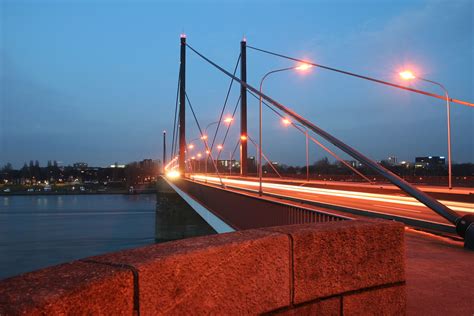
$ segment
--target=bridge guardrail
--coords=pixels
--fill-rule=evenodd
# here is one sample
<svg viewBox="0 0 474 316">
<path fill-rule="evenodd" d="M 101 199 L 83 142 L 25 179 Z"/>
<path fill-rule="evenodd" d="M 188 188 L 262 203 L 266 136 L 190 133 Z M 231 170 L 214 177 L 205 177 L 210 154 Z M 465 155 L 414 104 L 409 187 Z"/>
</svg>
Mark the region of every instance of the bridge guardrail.
<svg viewBox="0 0 474 316">
<path fill-rule="evenodd" d="M 303 207 L 298 207 L 288 203 L 264 199 L 241 192 L 235 192 L 213 185 L 195 181 L 188 179 L 182 179 L 172 182 L 192 197 L 225 222 L 236 230 L 296 224 L 350 220 L 351 218 Z"/>
</svg>

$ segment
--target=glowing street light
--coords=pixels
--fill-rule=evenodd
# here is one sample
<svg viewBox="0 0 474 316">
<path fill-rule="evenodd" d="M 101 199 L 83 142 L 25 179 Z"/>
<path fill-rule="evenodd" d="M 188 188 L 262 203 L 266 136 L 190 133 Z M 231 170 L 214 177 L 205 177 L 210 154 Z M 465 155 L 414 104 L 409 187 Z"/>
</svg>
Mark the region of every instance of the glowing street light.
<svg viewBox="0 0 474 316">
<path fill-rule="evenodd" d="M 247 140 L 247 136 L 245 135 L 241 135 L 240 137 L 241 141 L 246 141 Z"/>
<path fill-rule="evenodd" d="M 228 117 L 223 120 L 223 121 L 228 124 L 230 124 L 233 120 L 233 118 L 232 117 Z"/>
<path fill-rule="evenodd" d="M 450 114 L 450 101 L 448 92 L 446 88 L 441 84 L 437 82 L 427 79 L 420 77 L 415 76 L 410 70 L 406 70 L 399 73 L 400 77 L 405 80 L 412 80 L 417 79 L 434 84 L 440 87 L 444 92 L 446 97 L 447 115 L 447 129 L 448 151 L 448 188 L 452 190 L 452 173 L 451 150 L 451 137 Z"/>
<path fill-rule="evenodd" d="M 188 147 L 188 149 L 193 149 L 194 148 L 194 144 L 189 144 Z"/>
<path fill-rule="evenodd" d="M 314 66 L 311 65 L 306 63 L 302 63 L 302 64 L 294 68 L 294 69 L 298 70 L 302 70 L 303 71 L 307 70 L 312 67 Z"/>
<path fill-rule="evenodd" d="M 217 145 L 217 149 L 220 150 L 224 149 L 223 148 L 223 145 L 219 145 L 221 144 Z"/>
<path fill-rule="evenodd" d="M 260 84 L 259 112 L 259 159 L 258 163 L 259 181 L 259 195 L 263 195 L 262 180 L 263 173 L 262 164 L 262 104 L 263 100 L 261 95 L 262 93 L 262 89 L 264 80 L 271 74 L 279 72 L 287 71 L 292 70 L 305 71 L 312 67 L 310 64 L 303 63 L 297 66 L 296 66 L 279 69 L 273 70 L 266 73 L 262 78 Z"/>
<path fill-rule="evenodd" d="M 285 118 L 283 118 L 282 121 L 283 124 L 288 126 L 289 124 L 290 126 L 291 122 L 289 119 Z"/>
<path fill-rule="evenodd" d="M 415 79 L 416 78 L 411 71 L 407 70 L 400 72 L 399 74 L 402 79 L 407 80 Z"/>
</svg>

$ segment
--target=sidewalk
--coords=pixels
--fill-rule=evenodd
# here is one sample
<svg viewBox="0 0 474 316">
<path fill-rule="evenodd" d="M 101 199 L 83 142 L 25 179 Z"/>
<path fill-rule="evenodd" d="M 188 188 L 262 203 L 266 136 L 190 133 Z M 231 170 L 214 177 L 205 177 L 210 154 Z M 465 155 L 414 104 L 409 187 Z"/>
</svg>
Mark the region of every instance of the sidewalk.
<svg viewBox="0 0 474 316">
<path fill-rule="evenodd" d="M 465 250 L 462 246 L 462 242 L 458 242 L 420 232 L 407 229 L 405 235 L 406 239 L 407 285 L 407 315 L 465 315 L 470 316 L 474 315 L 474 251 Z"/>
</svg>

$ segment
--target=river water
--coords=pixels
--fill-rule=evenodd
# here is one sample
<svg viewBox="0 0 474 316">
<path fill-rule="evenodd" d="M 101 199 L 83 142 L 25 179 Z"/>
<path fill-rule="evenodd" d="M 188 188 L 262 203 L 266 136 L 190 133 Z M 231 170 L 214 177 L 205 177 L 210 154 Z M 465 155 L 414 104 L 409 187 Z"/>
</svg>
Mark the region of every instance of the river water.
<svg viewBox="0 0 474 316">
<path fill-rule="evenodd" d="M 65 195 L 33 196 L 0 196 L 0 280 L 5 278 L 44 267 L 90 256 L 154 243 L 156 195 L 152 194 L 143 195 Z"/>
</svg>

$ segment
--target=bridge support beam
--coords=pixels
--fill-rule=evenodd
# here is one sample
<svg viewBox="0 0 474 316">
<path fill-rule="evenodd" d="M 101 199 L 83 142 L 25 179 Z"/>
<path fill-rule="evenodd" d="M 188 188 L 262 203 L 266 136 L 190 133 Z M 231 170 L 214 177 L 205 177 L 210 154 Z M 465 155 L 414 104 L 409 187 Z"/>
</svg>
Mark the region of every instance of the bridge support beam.
<svg viewBox="0 0 474 316">
<path fill-rule="evenodd" d="M 181 40 L 180 63 L 180 72 L 179 105 L 179 157 L 178 161 L 179 171 L 182 176 L 185 172 L 185 151 L 186 147 L 185 130 L 185 123 L 186 93 L 185 85 L 186 83 L 185 77 L 186 69 L 186 39 L 185 35 L 181 35 Z"/>
<path fill-rule="evenodd" d="M 240 122 L 241 124 L 241 128 L 240 155 L 240 176 L 246 176 L 248 171 L 247 152 L 247 90 L 245 85 L 241 84 L 241 118 Z M 246 49 L 246 41 L 244 38 L 241 42 L 241 81 L 246 83 L 247 78 Z"/>
</svg>

